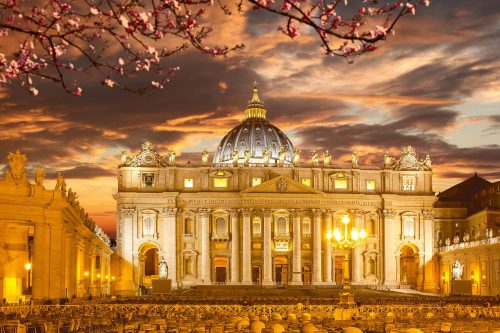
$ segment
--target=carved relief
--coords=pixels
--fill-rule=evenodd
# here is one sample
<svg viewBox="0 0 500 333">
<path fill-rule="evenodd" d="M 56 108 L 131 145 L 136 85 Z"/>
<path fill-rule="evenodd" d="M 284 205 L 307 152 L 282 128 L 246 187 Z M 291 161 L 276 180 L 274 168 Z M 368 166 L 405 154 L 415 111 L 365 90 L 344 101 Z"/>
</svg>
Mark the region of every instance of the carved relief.
<svg viewBox="0 0 500 333">
<path fill-rule="evenodd" d="M 420 160 L 414 148 L 411 145 L 404 147 L 400 157 L 392 166 L 393 169 L 398 170 L 411 170 L 428 171 L 432 170 L 430 156 L 427 154 L 425 159 Z"/>
<path fill-rule="evenodd" d="M 27 182 L 25 170 L 25 162 L 27 161 L 27 157 L 25 154 L 21 154 L 17 149 L 15 153 L 9 152 L 8 156 L 7 156 L 10 169 L 5 171 L 6 180 L 11 181 L 15 181 L 13 182 L 19 183 L 20 181 Z"/>
<path fill-rule="evenodd" d="M 157 153 L 155 146 L 150 142 L 146 141 L 143 145 L 142 143 L 141 151 L 136 155 L 131 158 L 126 158 L 126 161 L 120 166 L 129 167 L 144 167 L 157 166 L 155 167 L 167 166 L 167 163 L 163 162 L 163 157 Z"/>
</svg>

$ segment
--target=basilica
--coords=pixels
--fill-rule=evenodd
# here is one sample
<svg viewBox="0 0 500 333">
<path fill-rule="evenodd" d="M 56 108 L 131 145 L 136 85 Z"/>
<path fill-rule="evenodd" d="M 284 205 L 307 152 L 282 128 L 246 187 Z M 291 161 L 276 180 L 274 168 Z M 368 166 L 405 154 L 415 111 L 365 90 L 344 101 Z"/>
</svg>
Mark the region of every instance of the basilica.
<svg viewBox="0 0 500 333">
<path fill-rule="evenodd" d="M 114 197 L 117 203 L 117 254 L 120 259 L 116 270 L 117 280 L 115 290 L 117 294 L 136 294 L 140 288 L 148 288 L 162 274 L 167 274 L 173 288 L 183 288 L 202 285 L 259 285 L 265 287 L 296 285 L 329 286 L 346 283 L 384 288 L 411 288 L 434 291 L 439 274 L 433 260 L 435 195 L 432 190 L 432 169 L 430 155 L 420 158 L 413 146 L 405 146 L 397 157 L 386 153 L 379 166 L 364 166 L 354 151 L 349 165 L 337 163 L 330 153 L 313 151 L 310 157 L 301 159 L 300 152 L 286 134 L 266 119 L 266 110 L 254 85 L 252 96 L 242 116 L 242 122 L 223 137 L 210 163 L 207 150 L 201 152 L 199 162 L 177 163 L 174 150 L 161 155 L 152 143 L 146 142 L 138 153 L 130 156 L 124 152 L 118 170 L 118 190 Z M 160 263 L 166 264 L 166 272 L 159 272 Z"/>
</svg>

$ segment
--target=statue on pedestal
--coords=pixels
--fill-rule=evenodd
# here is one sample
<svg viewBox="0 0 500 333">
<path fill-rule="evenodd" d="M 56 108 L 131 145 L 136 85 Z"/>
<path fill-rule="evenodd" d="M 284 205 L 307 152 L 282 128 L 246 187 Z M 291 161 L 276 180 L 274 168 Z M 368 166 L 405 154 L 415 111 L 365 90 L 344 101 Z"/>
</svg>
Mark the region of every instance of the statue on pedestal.
<svg viewBox="0 0 500 333">
<path fill-rule="evenodd" d="M 263 160 L 264 166 L 269 166 L 270 155 L 269 152 L 268 148 L 264 148 L 263 151 Z"/>
<path fill-rule="evenodd" d="M 358 166 L 358 154 L 356 151 L 352 153 L 352 166 L 353 168 L 357 168 Z"/>
<path fill-rule="evenodd" d="M 20 182 L 27 182 L 25 168 L 25 162 L 27 161 L 27 157 L 25 154 L 21 154 L 18 149 L 15 153 L 9 152 L 8 157 L 7 155 L 10 170 L 5 170 L 6 180 L 10 181 L 14 181 L 16 184 Z"/>
<path fill-rule="evenodd" d="M 202 153 L 202 165 L 205 166 L 208 164 L 208 160 L 209 154 L 206 148 L 205 147 Z"/>
<path fill-rule="evenodd" d="M 331 163 L 331 155 L 327 149 L 323 154 L 324 165 L 327 166 L 329 166 Z"/>
<path fill-rule="evenodd" d="M 284 165 L 284 163 L 286 155 L 286 148 L 283 146 L 281 146 L 279 150 L 279 165 L 282 166 Z"/>
<path fill-rule="evenodd" d="M 251 153 L 249 148 L 246 148 L 244 154 L 245 162 L 244 160 L 244 165 L 249 165 L 251 156 Z"/>
<path fill-rule="evenodd" d="M 384 167 L 387 168 L 391 167 L 393 164 L 393 158 L 389 153 L 387 150 L 384 155 Z"/>
<path fill-rule="evenodd" d="M 170 166 L 174 166 L 175 164 L 175 151 L 173 149 L 169 149 L 167 154 L 168 158 L 168 165 Z"/>
<path fill-rule="evenodd" d="M 41 186 L 43 186 L 43 182 L 44 180 L 45 174 L 44 170 L 41 167 L 37 167 L 35 170 L 35 181 L 36 185 Z"/>
<path fill-rule="evenodd" d="M 298 149 L 296 148 L 294 148 L 292 160 L 294 165 L 297 166 L 299 165 L 300 161 L 300 153 Z"/>
<path fill-rule="evenodd" d="M 127 156 L 128 158 L 126 150 L 122 150 L 121 155 L 121 163 L 122 165 L 126 164 L 127 160 Z"/>
<path fill-rule="evenodd" d="M 232 153 L 233 166 L 238 166 L 238 162 L 239 156 L 238 150 L 235 148 Z"/>
<path fill-rule="evenodd" d="M 159 263 L 159 278 L 162 279 L 167 279 L 168 277 L 168 265 L 164 258 L 165 257 L 162 257 Z"/>
<path fill-rule="evenodd" d="M 453 280 L 461 280 L 463 273 L 463 271 L 464 265 L 459 262 L 459 260 L 456 260 L 452 267 L 452 274 Z"/>
<path fill-rule="evenodd" d="M 314 166 L 315 166 L 319 165 L 319 161 L 318 154 L 314 149 L 311 154 L 311 159 Z"/>
</svg>

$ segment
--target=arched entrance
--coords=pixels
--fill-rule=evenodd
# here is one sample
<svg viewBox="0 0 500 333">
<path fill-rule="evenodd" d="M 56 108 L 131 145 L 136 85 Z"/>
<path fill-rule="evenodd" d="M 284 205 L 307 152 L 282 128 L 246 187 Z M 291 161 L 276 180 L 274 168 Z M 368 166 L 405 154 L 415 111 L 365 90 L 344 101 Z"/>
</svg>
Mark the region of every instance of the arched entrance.
<svg viewBox="0 0 500 333">
<path fill-rule="evenodd" d="M 288 259 L 286 256 L 280 255 L 282 256 L 276 256 L 275 259 L 274 263 L 275 269 L 275 282 L 278 284 L 287 284 L 288 282 Z"/>
<path fill-rule="evenodd" d="M 418 266 L 418 248 L 412 244 L 407 244 L 402 246 L 400 250 L 400 283 L 403 285 L 409 285 L 413 288 L 416 287 L 417 280 Z"/>
<path fill-rule="evenodd" d="M 139 249 L 139 287 L 141 295 L 148 294 L 152 284 L 152 279 L 158 278 L 159 264 L 159 256 L 158 252 L 159 250 L 156 244 L 150 243 L 144 243 Z"/>
<path fill-rule="evenodd" d="M 309 265 L 303 265 L 302 268 L 302 280 L 304 285 L 310 285 L 312 281 L 311 268 Z"/>
<path fill-rule="evenodd" d="M 144 275 L 147 276 L 154 276 L 158 275 L 158 265 L 159 261 L 158 256 L 158 249 L 156 248 L 151 248 L 146 251 L 145 250 L 144 257 L 145 257 L 144 262 Z"/>
<path fill-rule="evenodd" d="M 225 284 L 227 280 L 228 265 L 228 261 L 227 257 L 221 256 L 216 256 L 214 259 L 215 279 L 216 284 Z"/>
</svg>

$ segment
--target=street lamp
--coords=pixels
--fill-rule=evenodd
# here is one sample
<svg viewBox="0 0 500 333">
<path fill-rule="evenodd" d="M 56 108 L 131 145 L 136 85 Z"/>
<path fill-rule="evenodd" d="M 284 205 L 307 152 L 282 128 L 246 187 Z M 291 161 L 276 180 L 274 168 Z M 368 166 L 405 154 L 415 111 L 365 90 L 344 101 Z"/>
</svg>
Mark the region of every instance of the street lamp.
<svg viewBox="0 0 500 333">
<path fill-rule="evenodd" d="M 350 219 L 348 215 L 344 215 L 341 220 L 344 225 L 344 229 L 343 233 L 339 228 L 334 228 L 333 232 L 329 229 L 326 236 L 328 240 L 330 240 L 334 248 L 338 248 L 346 250 L 351 249 L 360 245 L 366 240 L 367 234 L 364 228 L 359 229 L 355 227 L 352 227 L 349 233 L 349 227 Z"/>
</svg>

